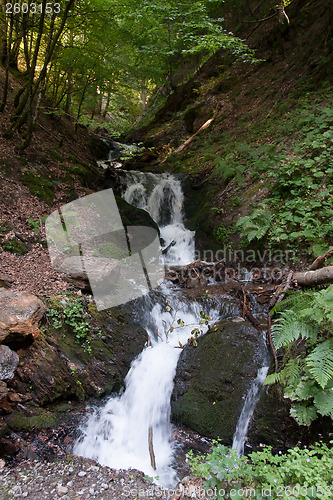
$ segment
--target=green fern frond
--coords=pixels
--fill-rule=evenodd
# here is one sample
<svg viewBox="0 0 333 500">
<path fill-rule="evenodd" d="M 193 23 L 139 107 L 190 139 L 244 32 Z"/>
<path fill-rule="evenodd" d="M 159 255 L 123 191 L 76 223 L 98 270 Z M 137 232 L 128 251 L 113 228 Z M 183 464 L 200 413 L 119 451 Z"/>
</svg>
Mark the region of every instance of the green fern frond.
<svg viewBox="0 0 333 500">
<path fill-rule="evenodd" d="M 290 296 L 288 296 L 274 307 L 270 312 L 272 314 L 280 312 L 287 309 L 292 309 L 296 312 L 301 311 L 307 308 L 312 308 L 314 301 L 313 292 L 309 291 L 303 292 L 305 291 L 301 291 L 293 292 L 295 291 L 290 291 L 286 294 Z"/>
<path fill-rule="evenodd" d="M 303 369 L 303 361 L 298 358 L 293 359 L 289 359 L 286 365 L 280 372 L 271 374 L 266 377 L 264 384 L 269 385 L 276 383 L 281 383 L 282 385 L 289 386 L 293 384 L 298 384 L 301 378 Z"/>
<path fill-rule="evenodd" d="M 301 320 L 298 313 L 289 309 L 280 313 L 280 319 L 272 326 L 272 339 L 276 349 L 287 346 L 296 341 L 300 337 L 306 339 L 312 337 L 316 338 L 317 328 L 307 322 Z"/>
<path fill-rule="evenodd" d="M 330 379 L 333 378 L 333 339 L 331 338 L 317 345 L 305 360 L 305 362 L 314 378 L 320 385 L 324 389 Z"/>
</svg>

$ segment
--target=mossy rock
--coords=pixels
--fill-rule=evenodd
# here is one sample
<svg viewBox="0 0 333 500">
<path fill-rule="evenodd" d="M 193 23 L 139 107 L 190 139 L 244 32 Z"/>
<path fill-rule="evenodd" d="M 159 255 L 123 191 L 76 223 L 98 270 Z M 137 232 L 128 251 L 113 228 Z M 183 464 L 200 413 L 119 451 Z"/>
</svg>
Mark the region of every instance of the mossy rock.
<svg viewBox="0 0 333 500">
<path fill-rule="evenodd" d="M 172 412 L 173 420 L 188 426 L 201 434 L 221 439 L 225 444 L 230 445 L 233 437 L 246 395 L 259 368 L 263 365 L 267 355 L 265 343 L 262 335 L 247 322 L 234 322 L 226 321 L 221 323 L 210 332 L 199 338 L 197 347 L 186 346 L 179 359 L 175 380 L 175 386 L 172 398 Z"/>
<path fill-rule="evenodd" d="M 58 425 L 58 420 L 56 416 L 52 413 L 46 412 L 48 411 L 33 409 L 34 414 L 30 416 L 26 416 L 21 411 L 15 410 L 6 418 L 6 422 L 8 426 L 14 431 L 28 431 L 45 429 L 50 428 L 56 428 Z"/>
<path fill-rule="evenodd" d="M 22 174 L 22 182 L 29 190 L 31 194 L 37 197 L 44 202 L 50 206 L 52 205 L 54 197 L 54 186 L 59 182 L 57 181 L 51 180 L 46 177 L 40 172 L 28 171 L 24 171 Z"/>
<path fill-rule="evenodd" d="M 21 393 L 30 392 L 34 400 L 40 405 L 44 405 L 57 401 L 64 401 L 68 399 L 81 401 L 90 397 L 98 397 L 114 392 L 118 392 L 122 386 L 132 361 L 141 351 L 147 339 L 147 333 L 141 326 L 134 324 L 129 315 L 119 307 L 99 312 L 93 303 L 86 308 L 90 316 L 86 318 L 89 326 L 89 333 L 86 339 L 89 344 L 89 350 L 80 344 L 71 326 L 65 324 L 61 325 L 61 315 L 58 315 L 60 319 L 60 328 L 53 328 L 51 319 L 33 344 L 25 350 L 20 350 L 20 362 L 17 371 L 16 390 Z M 51 299 L 52 308 L 58 310 L 63 308 L 57 296 Z"/>
<path fill-rule="evenodd" d="M 122 221 L 125 226 L 146 226 L 154 228 L 160 235 L 159 229 L 157 225 L 153 220 L 147 211 L 136 207 L 128 203 L 122 198 L 116 195 L 115 197 L 116 201 L 121 217 Z"/>
</svg>

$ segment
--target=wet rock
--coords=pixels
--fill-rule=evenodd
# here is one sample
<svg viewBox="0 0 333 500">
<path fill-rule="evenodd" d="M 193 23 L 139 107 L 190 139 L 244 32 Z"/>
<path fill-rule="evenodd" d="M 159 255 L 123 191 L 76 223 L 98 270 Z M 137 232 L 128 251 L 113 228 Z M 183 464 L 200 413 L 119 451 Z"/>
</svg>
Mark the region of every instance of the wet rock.
<svg viewBox="0 0 333 500">
<path fill-rule="evenodd" d="M 84 260 L 93 271 L 95 284 L 99 288 L 105 287 L 108 289 L 111 283 L 116 285 L 119 279 L 121 267 L 118 260 L 110 258 L 93 258 L 85 257 Z M 57 269 L 66 275 L 65 279 L 79 288 L 85 291 L 91 291 L 88 277 L 85 271 L 83 270 L 81 257 L 77 256 L 65 258 L 61 263 L 57 265 Z"/>
<path fill-rule="evenodd" d="M 0 380 L 11 380 L 18 365 L 19 361 L 19 357 L 17 353 L 11 350 L 8 346 L 0 345 Z"/>
<path fill-rule="evenodd" d="M 260 367 L 264 364 L 267 354 L 263 335 L 246 322 L 238 323 L 226 321 L 221 323 L 199 339 L 197 347 L 186 346 L 179 359 L 175 380 L 175 386 L 172 398 L 172 413 L 173 419 L 204 435 L 219 438 L 226 444 L 230 446 L 247 392 Z"/>
<path fill-rule="evenodd" d="M 42 302 L 35 296 L 27 292 L 13 291 L 0 289 L 0 343 L 10 344 L 16 342 L 22 342 L 29 339 L 33 340 L 39 335 L 38 323 L 42 317 L 45 311 L 45 307 Z"/>
<path fill-rule="evenodd" d="M 91 316 L 90 324 L 91 332 L 88 338 L 89 342 L 88 351 L 78 340 L 71 328 L 66 325 L 59 329 L 49 326 L 47 331 L 38 337 L 34 343 L 26 349 L 20 351 L 20 363 L 16 371 L 15 384 L 15 390 L 23 395 L 30 391 L 34 400 L 43 405 L 54 401 L 67 399 L 82 400 L 88 397 L 98 397 L 115 391 L 119 391 L 132 361 L 141 351 L 147 339 L 147 333 L 142 327 L 133 323 L 128 314 L 118 308 L 113 308 L 107 311 L 98 312 L 94 304 L 89 304 L 88 309 Z"/>
</svg>

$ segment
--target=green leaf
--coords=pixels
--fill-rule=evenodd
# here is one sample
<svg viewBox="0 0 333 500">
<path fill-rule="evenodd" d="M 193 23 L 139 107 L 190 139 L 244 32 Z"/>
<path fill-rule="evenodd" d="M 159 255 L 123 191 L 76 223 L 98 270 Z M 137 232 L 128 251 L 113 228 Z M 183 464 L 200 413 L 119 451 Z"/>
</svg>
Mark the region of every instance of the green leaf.
<svg viewBox="0 0 333 500">
<path fill-rule="evenodd" d="M 329 390 L 324 391 L 317 394 L 314 399 L 314 403 L 319 413 L 324 416 L 329 416 L 333 419 L 333 390 L 329 388 Z"/>
<path fill-rule="evenodd" d="M 290 411 L 290 415 L 296 420 L 299 425 L 304 425 L 309 426 L 313 420 L 317 417 L 317 412 L 315 408 L 311 406 L 307 407 L 307 406 L 300 405 L 298 406 L 294 406 Z"/>
</svg>

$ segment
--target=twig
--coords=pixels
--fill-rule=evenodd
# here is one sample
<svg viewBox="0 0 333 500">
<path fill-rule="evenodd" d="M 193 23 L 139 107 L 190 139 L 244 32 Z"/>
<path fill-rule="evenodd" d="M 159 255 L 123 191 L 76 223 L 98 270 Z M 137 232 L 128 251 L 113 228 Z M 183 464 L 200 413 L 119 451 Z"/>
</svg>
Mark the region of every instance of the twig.
<svg viewBox="0 0 333 500">
<path fill-rule="evenodd" d="M 149 447 L 149 451 L 151 463 L 153 470 L 156 470 L 156 464 L 153 446 L 153 433 L 152 426 L 149 426 L 148 439 Z"/>
</svg>

